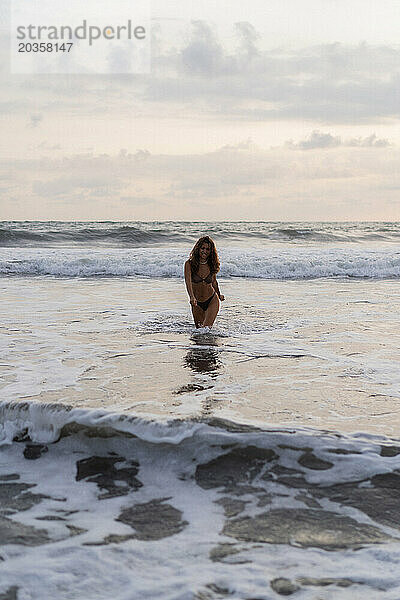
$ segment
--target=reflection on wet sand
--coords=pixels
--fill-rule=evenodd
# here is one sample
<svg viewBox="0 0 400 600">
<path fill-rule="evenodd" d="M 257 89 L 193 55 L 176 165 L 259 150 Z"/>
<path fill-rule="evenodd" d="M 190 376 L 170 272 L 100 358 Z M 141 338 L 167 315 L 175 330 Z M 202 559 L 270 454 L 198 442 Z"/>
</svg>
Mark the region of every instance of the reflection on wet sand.
<svg viewBox="0 0 400 600">
<path fill-rule="evenodd" d="M 205 374 L 213 380 L 213 384 L 203 387 L 203 389 L 209 389 L 214 387 L 217 376 L 221 374 L 222 362 L 220 358 L 220 351 L 214 347 L 220 345 L 218 338 L 213 335 L 209 334 L 207 335 L 195 336 L 193 339 L 195 346 L 189 350 L 184 358 L 184 367 L 188 367 L 193 370 L 195 374 Z M 206 417 L 212 414 L 214 406 L 214 397 L 208 396 L 201 401 L 201 416 Z"/>
<path fill-rule="evenodd" d="M 188 351 L 184 359 L 184 365 L 190 368 L 197 373 L 207 373 L 214 377 L 218 376 L 216 372 L 221 366 L 221 362 L 218 356 L 218 352 L 216 350 L 208 348 L 196 348 Z"/>
<path fill-rule="evenodd" d="M 215 378 L 218 374 L 217 371 L 221 368 L 222 364 L 219 355 L 219 351 L 213 348 L 212 346 L 218 346 L 219 344 L 216 336 L 209 335 L 196 337 L 194 340 L 196 347 L 190 349 L 187 353 L 184 359 L 184 366 L 192 369 L 196 373 L 206 373 Z"/>
</svg>

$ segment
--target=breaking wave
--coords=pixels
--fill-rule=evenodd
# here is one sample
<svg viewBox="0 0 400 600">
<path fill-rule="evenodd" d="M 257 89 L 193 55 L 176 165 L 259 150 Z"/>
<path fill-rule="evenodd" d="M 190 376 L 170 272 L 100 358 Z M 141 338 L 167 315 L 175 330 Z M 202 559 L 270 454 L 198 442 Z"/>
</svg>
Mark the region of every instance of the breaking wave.
<svg viewBox="0 0 400 600">
<path fill-rule="evenodd" d="M 359 247 L 345 248 L 300 248 L 289 247 L 281 248 L 277 251 L 270 247 L 253 249 L 228 248 L 220 252 L 222 266 L 219 277 L 236 278 L 294 280 L 324 278 L 356 278 L 379 279 L 400 277 L 400 247 L 375 249 Z M 76 278 L 105 277 L 181 278 L 183 274 L 183 266 L 188 254 L 181 249 L 140 248 L 136 249 L 55 249 L 7 249 L 2 248 L 0 252 L 0 275 L 15 276 L 50 276 Z"/>
</svg>

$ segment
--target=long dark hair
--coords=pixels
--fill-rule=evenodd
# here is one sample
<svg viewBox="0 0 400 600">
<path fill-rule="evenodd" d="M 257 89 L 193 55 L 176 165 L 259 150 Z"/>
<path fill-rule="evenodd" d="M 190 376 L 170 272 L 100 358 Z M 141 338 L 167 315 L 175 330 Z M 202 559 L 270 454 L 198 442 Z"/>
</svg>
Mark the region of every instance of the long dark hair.
<svg viewBox="0 0 400 600">
<path fill-rule="evenodd" d="M 219 271 L 220 267 L 220 263 L 218 255 L 214 241 L 208 236 L 203 236 L 197 241 L 190 254 L 189 259 L 190 264 L 192 273 L 197 273 L 199 269 L 200 261 L 200 250 L 201 246 L 205 243 L 209 244 L 210 248 L 210 253 L 207 262 L 209 266 L 211 274 L 215 274 Z"/>
</svg>

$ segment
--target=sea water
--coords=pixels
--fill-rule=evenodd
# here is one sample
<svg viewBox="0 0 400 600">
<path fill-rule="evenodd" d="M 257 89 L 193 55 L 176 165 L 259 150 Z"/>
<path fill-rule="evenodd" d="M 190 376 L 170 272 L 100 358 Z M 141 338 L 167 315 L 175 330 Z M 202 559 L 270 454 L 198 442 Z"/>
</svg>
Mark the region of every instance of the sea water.
<svg viewBox="0 0 400 600">
<path fill-rule="evenodd" d="M 270 599 L 291 593 L 297 598 L 400 598 L 398 507 L 400 480 L 398 333 L 400 254 L 400 224 L 389 223 L 2 223 L 0 230 L 0 342 L 1 402 L 0 525 L 2 538 L 0 592 L 11 598 L 53 598 Z M 194 329 L 183 279 L 183 264 L 197 238 L 204 234 L 214 237 L 221 258 L 220 287 L 226 299 L 211 331 Z"/>
</svg>

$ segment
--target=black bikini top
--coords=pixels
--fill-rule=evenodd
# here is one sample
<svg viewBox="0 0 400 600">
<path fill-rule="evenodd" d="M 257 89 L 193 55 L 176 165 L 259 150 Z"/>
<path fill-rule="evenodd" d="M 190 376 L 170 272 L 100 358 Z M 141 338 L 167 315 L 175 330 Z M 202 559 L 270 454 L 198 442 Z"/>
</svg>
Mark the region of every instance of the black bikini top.
<svg viewBox="0 0 400 600">
<path fill-rule="evenodd" d="M 205 283 L 209 284 L 212 283 L 212 278 L 213 276 L 211 272 L 205 278 L 201 278 L 198 274 L 192 274 L 192 281 L 195 283 Z"/>
</svg>

